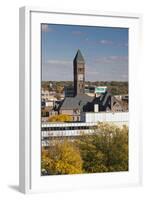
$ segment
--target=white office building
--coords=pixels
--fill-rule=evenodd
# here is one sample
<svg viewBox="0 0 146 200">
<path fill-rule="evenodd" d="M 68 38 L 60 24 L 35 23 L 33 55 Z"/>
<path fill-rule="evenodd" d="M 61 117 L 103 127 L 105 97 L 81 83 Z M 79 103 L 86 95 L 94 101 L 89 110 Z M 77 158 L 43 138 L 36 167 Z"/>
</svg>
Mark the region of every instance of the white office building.
<svg viewBox="0 0 146 200">
<path fill-rule="evenodd" d="M 100 122 L 104 122 L 111 123 L 115 124 L 119 126 L 126 125 L 128 125 L 129 112 L 118 112 L 114 113 L 108 112 L 100 112 L 94 113 L 96 112 L 90 113 L 91 112 L 81 113 L 81 122 L 69 123 L 60 122 L 58 123 L 42 122 L 42 146 L 48 146 L 49 144 L 50 139 L 53 139 L 63 137 L 68 137 L 72 138 L 78 136 L 80 136 L 82 133 L 87 134 L 92 134 L 94 131 L 94 127 L 96 127 L 97 123 Z"/>
</svg>

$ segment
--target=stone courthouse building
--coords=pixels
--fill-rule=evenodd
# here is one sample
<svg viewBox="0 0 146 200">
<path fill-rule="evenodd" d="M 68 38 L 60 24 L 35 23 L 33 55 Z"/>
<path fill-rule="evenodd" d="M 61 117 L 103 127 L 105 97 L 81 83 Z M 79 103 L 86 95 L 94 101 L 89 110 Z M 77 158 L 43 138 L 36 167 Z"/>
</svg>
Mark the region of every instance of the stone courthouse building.
<svg viewBox="0 0 146 200">
<path fill-rule="evenodd" d="M 99 96 L 96 95 L 96 92 L 94 96 L 90 96 L 85 93 L 85 61 L 83 56 L 80 50 L 78 50 L 75 57 L 73 61 L 73 73 L 74 77 L 73 96 L 67 97 L 66 96 L 58 109 L 58 113 L 61 114 L 66 114 L 71 116 L 73 121 L 81 121 L 81 115 L 82 113 L 91 112 L 123 112 L 127 111 L 127 106 L 126 106 L 120 101 L 115 98 L 107 89 L 105 93 L 104 93 Z"/>
</svg>

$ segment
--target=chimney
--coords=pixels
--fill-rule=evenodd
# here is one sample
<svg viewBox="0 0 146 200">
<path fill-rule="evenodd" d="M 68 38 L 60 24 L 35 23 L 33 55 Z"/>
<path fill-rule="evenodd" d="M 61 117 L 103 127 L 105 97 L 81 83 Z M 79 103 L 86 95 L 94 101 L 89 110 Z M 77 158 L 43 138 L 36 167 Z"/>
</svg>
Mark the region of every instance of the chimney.
<svg viewBox="0 0 146 200">
<path fill-rule="evenodd" d="M 98 104 L 94 104 L 94 112 L 99 112 L 99 105 Z"/>
</svg>

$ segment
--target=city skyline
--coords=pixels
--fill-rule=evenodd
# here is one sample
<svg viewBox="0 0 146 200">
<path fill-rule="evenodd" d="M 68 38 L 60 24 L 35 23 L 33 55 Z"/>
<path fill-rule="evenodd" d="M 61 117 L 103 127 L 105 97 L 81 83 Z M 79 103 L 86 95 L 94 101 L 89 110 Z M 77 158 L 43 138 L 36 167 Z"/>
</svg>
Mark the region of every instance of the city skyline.
<svg viewBox="0 0 146 200">
<path fill-rule="evenodd" d="M 62 25 L 46 24 L 42 24 L 41 28 L 42 42 L 42 81 L 73 81 L 73 60 L 78 49 L 80 49 L 84 57 L 85 61 L 85 77 L 86 81 L 128 81 L 128 29 L 124 28 L 98 27 L 70 25 Z"/>
</svg>

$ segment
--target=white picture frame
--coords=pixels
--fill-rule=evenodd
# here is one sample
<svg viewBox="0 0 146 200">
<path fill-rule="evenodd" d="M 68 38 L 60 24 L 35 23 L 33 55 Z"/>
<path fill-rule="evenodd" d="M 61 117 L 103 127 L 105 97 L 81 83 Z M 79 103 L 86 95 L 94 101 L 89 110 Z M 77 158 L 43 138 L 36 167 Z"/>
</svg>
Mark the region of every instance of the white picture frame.
<svg viewBox="0 0 146 200">
<path fill-rule="evenodd" d="M 139 85 L 138 81 L 139 79 L 141 42 L 141 23 L 142 17 L 140 14 L 122 13 L 91 11 L 51 11 L 50 9 L 42 8 L 24 7 L 20 9 L 20 40 L 20 89 L 20 128 L 19 143 L 20 145 L 19 150 L 20 154 L 19 161 L 20 170 L 19 179 L 20 184 L 19 187 L 21 192 L 26 193 L 42 192 L 57 191 L 77 189 L 95 189 L 103 187 L 116 187 L 140 185 L 142 181 L 142 135 L 139 122 L 140 122 L 140 114 L 139 101 L 137 93 Z M 95 174 L 51 176 L 41 177 L 40 170 L 40 140 L 41 142 L 40 133 L 40 90 L 40 30 L 40 23 L 74 24 L 77 25 L 89 25 L 115 27 L 124 27 L 129 28 L 129 93 L 130 99 L 129 108 L 130 112 L 129 123 L 130 121 L 129 130 L 129 160 L 130 168 L 128 172 L 104 173 Z"/>
</svg>

